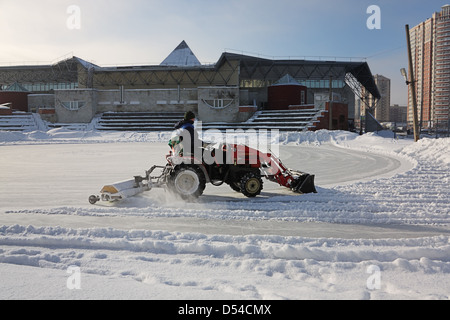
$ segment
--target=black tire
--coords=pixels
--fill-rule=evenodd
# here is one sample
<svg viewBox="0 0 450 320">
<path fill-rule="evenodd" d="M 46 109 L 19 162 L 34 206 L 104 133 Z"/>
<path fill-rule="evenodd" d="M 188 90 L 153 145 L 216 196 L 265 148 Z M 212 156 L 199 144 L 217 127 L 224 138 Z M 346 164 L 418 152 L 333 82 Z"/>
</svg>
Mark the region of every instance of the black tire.
<svg viewBox="0 0 450 320">
<path fill-rule="evenodd" d="M 250 197 L 255 197 L 260 194 L 263 188 L 263 182 L 259 174 L 258 174 L 251 172 L 246 174 L 241 178 L 240 183 L 240 187 L 241 191 L 245 196 Z"/>
<path fill-rule="evenodd" d="M 98 201 L 99 201 L 99 198 L 97 196 L 93 195 L 92 194 L 89 198 L 89 203 L 93 205 Z"/>
<path fill-rule="evenodd" d="M 185 200 L 190 200 L 195 199 L 201 196 L 206 186 L 206 180 L 204 175 L 201 169 L 196 166 L 179 166 L 171 173 L 168 185 L 171 191 L 175 193 Z"/>
</svg>

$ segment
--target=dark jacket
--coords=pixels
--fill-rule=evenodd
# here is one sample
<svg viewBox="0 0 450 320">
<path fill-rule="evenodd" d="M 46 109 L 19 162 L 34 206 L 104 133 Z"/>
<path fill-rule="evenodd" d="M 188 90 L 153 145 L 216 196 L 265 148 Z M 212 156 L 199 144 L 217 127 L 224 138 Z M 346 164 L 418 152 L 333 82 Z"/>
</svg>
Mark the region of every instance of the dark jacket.
<svg viewBox="0 0 450 320">
<path fill-rule="evenodd" d="M 182 120 L 177 123 L 174 128 L 180 131 L 180 141 L 183 142 L 184 140 L 184 151 L 193 154 L 194 154 L 195 147 L 200 148 L 202 147 L 202 143 L 200 139 L 199 138 L 198 133 L 195 129 L 194 126 L 194 122 L 191 120 Z M 186 143 L 185 139 L 190 139 L 190 141 Z M 190 144 L 189 146 L 187 145 Z"/>
</svg>

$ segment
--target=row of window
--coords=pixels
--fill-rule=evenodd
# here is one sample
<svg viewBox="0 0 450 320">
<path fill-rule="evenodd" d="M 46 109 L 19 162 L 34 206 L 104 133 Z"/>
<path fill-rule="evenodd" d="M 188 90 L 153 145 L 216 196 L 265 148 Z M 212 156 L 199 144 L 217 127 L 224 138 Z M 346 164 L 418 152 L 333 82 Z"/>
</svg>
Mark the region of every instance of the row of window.
<svg viewBox="0 0 450 320">
<path fill-rule="evenodd" d="M 314 89 L 314 88 L 319 89 L 328 89 L 330 86 L 330 80 L 297 80 L 300 84 L 309 88 Z M 260 88 L 272 85 L 274 82 L 269 81 L 257 80 L 241 80 L 241 88 Z M 345 87 L 345 81 L 341 80 L 332 80 L 332 87 L 339 89 Z"/>
<path fill-rule="evenodd" d="M 77 89 L 78 87 L 78 83 L 42 83 L 26 84 L 22 84 L 21 82 L 21 86 L 25 88 L 27 90 L 31 92 L 48 92 L 52 90 L 59 89 Z M 0 89 L 4 90 L 9 86 L 5 85 L 0 88 Z"/>
</svg>

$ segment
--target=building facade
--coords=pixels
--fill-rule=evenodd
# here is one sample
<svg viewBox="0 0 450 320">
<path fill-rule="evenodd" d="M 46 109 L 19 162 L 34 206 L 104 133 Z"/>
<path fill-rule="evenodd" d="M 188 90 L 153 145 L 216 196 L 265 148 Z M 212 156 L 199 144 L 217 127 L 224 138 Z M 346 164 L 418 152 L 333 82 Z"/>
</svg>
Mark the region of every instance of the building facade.
<svg viewBox="0 0 450 320">
<path fill-rule="evenodd" d="M 381 98 L 376 105 L 374 115 L 377 120 L 381 122 L 387 122 L 391 121 L 390 118 L 390 111 L 391 89 L 391 80 L 388 78 L 381 75 L 376 74 L 374 77 L 377 86 L 381 94 Z"/>
<path fill-rule="evenodd" d="M 406 124 L 407 120 L 407 106 L 399 106 L 398 104 L 394 104 L 390 109 L 390 122 L 393 122 L 399 124 Z"/>
<path fill-rule="evenodd" d="M 51 65 L 0 67 L 0 97 L 4 88 L 16 81 L 30 91 L 28 98 L 28 110 L 45 115 L 53 122 L 68 123 L 89 122 L 97 114 L 108 112 L 184 112 L 190 110 L 195 112 L 203 122 L 222 122 L 233 123 L 245 121 L 251 114 L 248 110 L 261 110 L 269 108 L 269 87 L 287 75 L 309 90 L 303 94 L 299 93 L 297 105 L 312 101 L 320 94 L 331 91 L 342 96 L 349 108 L 349 118 L 353 119 L 355 95 L 359 95 L 363 86 L 368 94 L 379 100 L 380 95 L 367 62 L 343 61 L 277 60 L 226 52 L 221 55 L 217 63 L 205 65 L 201 64 L 184 41 L 159 65 L 103 67 L 88 62 L 77 57 L 70 57 Z"/>
<path fill-rule="evenodd" d="M 390 122 L 390 111 L 391 89 L 391 80 L 384 76 L 376 74 L 373 77 L 375 83 L 380 93 L 381 98 L 377 99 L 368 92 L 367 92 L 366 88 L 362 88 L 362 92 L 361 95 L 364 101 L 358 106 L 361 108 L 358 113 L 362 116 L 366 116 L 366 109 L 380 122 Z"/>
<path fill-rule="evenodd" d="M 434 13 L 431 18 L 410 29 L 411 46 L 413 62 L 414 73 L 416 84 L 416 93 L 419 122 L 422 128 L 448 127 L 450 119 L 449 115 L 450 103 L 450 5 L 445 5 L 440 12 Z M 408 122 L 412 122 L 413 117 L 411 93 L 409 91 L 408 108 Z"/>
<path fill-rule="evenodd" d="M 435 121 L 443 123 L 448 123 L 449 119 L 450 91 L 450 4 L 443 7 L 441 12 L 437 14 L 436 35 L 436 64 L 435 71 L 436 75 L 435 96 L 435 114 L 434 112 Z"/>
</svg>

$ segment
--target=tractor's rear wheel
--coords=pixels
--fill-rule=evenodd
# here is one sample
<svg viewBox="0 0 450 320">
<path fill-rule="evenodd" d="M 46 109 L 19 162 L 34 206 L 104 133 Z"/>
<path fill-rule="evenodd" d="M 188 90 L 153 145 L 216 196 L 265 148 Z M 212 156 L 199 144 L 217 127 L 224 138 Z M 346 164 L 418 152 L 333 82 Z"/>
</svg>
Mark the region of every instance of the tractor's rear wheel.
<svg viewBox="0 0 450 320">
<path fill-rule="evenodd" d="M 263 182 L 259 174 L 258 174 L 251 172 L 246 174 L 241 178 L 240 183 L 240 187 L 241 191 L 245 196 L 250 197 L 255 197 L 260 194 L 263 188 Z"/>
</svg>

